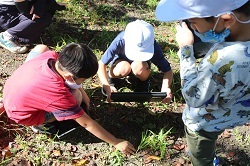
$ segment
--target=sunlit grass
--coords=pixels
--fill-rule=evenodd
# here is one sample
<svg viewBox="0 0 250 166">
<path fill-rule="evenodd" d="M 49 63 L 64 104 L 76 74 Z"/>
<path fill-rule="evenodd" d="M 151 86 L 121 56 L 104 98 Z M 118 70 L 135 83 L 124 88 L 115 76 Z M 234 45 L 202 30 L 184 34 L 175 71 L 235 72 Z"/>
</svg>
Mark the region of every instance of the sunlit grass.
<svg viewBox="0 0 250 166">
<path fill-rule="evenodd" d="M 170 129 L 167 131 L 165 131 L 164 127 L 163 130 L 162 128 L 158 134 L 156 134 L 150 130 L 147 130 L 146 132 L 142 134 L 142 138 L 137 150 L 137 151 L 142 150 L 149 149 L 154 151 L 159 151 L 160 153 L 160 157 L 161 159 L 165 157 L 166 151 L 166 147 L 168 146 L 167 137 L 171 132 L 171 129 Z"/>
</svg>

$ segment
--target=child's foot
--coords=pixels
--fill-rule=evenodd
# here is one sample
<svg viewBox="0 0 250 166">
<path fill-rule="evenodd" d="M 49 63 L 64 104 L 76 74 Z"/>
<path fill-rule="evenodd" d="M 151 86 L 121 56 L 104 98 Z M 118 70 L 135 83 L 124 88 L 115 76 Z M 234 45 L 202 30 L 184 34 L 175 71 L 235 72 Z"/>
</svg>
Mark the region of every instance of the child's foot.
<svg viewBox="0 0 250 166">
<path fill-rule="evenodd" d="M 8 39 L 4 38 L 4 32 L 0 33 L 0 46 L 1 46 L 13 53 L 21 54 L 26 52 L 28 51 L 28 47 L 24 46 L 20 46 L 16 41 L 14 38 L 15 37 L 12 37 Z"/>
<path fill-rule="evenodd" d="M 213 166 L 219 166 L 220 161 L 219 160 L 219 159 L 216 154 L 214 155 Z M 190 156 L 190 152 L 186 146 L 185 150 L 187 155 Z"/>
<path fill-rule="evenodd" d="M 39 134 L 46 134 L 53 135 L 57 134 L 58 131 L 52 123 L 46 123 L 48 124 L 44 124 L 36 126 L 30 126 L 31 129 L 34 133 Z"/>
</svg>

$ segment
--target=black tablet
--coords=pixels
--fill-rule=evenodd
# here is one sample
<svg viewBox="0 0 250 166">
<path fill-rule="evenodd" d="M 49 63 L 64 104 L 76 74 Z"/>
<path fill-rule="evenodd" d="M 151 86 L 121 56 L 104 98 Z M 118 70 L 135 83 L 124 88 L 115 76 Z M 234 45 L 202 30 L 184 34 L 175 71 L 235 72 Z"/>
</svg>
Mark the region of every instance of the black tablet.
<svg viewBox="0 0 250 166">
<path fill-rule="evenodd" d="M 160 101 L 167 96 L 166 92 L 114 92 L 112 93 L 111 94 L 111 100 L 114 102 L 137 102 L 154 101 Z"/>
<path fill-rule="evenodd" d="M 203 58 L 212 47 L 214 45 L 213 43 L 203 42 L 197 42 L 193 44 L 194 54 L 194 55 L 196 59 Z"/>
</svg>

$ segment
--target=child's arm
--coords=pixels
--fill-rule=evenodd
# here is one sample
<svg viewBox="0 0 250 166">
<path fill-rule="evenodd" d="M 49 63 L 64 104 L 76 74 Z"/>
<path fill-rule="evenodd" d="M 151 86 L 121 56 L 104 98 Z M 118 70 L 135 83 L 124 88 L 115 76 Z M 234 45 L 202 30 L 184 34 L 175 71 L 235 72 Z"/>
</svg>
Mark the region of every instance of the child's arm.
<svg viewBox="0 0 250 166">
<path fill-rule="evenodd" d="M 171 69 L 170 71 L 164 73 L 162 84 L 161 92 L 167 92 L 167 96 L 161 101 L 165 103 L 170 103 L 170 102 L 172 98 L 172 93 L 170 88 L 172 81 L 173 74 Z"/>
<path fill-rule="evenodd" d="M 100 125 L 95 121 L 89 117 L 85 112 L 82 116 L 76 119 L 75 120 L 82 126 L 91 133 L 100 139 L 112 145 L 117 149 L 126 154 L 132 154 L 136 151 L 133 145 L 129 142 L 125 140 L 119 139 L 115 137 L 110 133 L 107 131 Z"/>
<path fill-rule="evenodd" d="M 83 88 L 78 89 L 81 91 L 82 97 L 82 103 L 83 101 L 86 105 L 88 110 L 90 106 L 90 100 L 87 94 L 86 93 Z"/>
<path fill-rule="evenodd" d="M 109 84 L 107 71 L 107 67 L 106 66 L 101 60 L 98 62 L 99 64 L 98 72 L 97 73 L 101 83 L 102 83 L 102 86 L 105 91 L 105 92 L 107 95 L 107 101 L 110 102 L 111 102 L 111 98 L 110 97 L 112 92 L 117 92 L 117 90 L 114 86 Z"/>
</svg>

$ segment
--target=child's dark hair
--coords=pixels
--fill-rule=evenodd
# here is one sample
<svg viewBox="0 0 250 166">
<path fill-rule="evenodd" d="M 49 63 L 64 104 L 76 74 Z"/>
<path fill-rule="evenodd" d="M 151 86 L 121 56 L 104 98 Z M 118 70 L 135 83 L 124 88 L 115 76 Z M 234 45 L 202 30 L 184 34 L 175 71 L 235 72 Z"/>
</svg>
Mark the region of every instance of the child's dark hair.
<svg viewBox="0 0 250 166">
<path fill-rule="evenodd" d="M 242 6 L 239 8 L 234 10 L 234 12 L 241 13 L 245 15 L 247 17 L 249 17 L 250 15 L 250 1 L 247 2 Z M 208 22 L 214 22 L 214 17 L 207 17 L 204 19 Z"/>
<path fill-rule="evenodd" d="M 97 73 L 98 68 L 98 64 L 97 57 L 87 45 L 83 44 L 69 43 L 71 44 L 66 45 L 59 54 L 58 61 L 58 65 L 61 70 L 65 70 L 65 69 L 70 72 L 74 75 L 74 79 L 79 78 L 89 78 L 93 76 Z"/>
<path fill-rule="evenodd" d="M 248 17 L 250 16 L 250 1 L 247 2 L 242 6 L 239 8 L 233 11 L 244 14 L 247 18 Z"/>
</svg>

